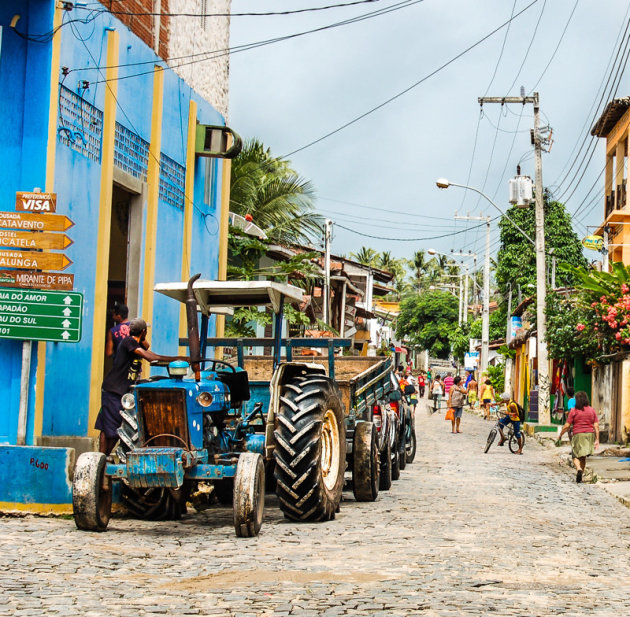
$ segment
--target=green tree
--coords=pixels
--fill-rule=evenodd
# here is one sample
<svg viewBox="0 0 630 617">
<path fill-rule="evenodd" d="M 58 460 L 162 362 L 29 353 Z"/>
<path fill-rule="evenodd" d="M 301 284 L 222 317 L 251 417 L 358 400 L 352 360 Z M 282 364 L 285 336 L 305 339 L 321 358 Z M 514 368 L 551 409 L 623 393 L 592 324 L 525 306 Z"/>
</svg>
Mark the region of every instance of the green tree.
<svg viewBox="0 0 630 617">
<path fill-rule="evenodd" d="M 416 344 L 429 351 L 432 356 L 440 358 L 448 358 L 450 351 L 450 343 L 449 336 L 457 328 L 458 314 L 458 299 L 451 294 L 440 290 L 436 290 L 424 294 L 410 296 L 402 301 L 397 322 L 396 335 L 400 338 L 404 338 L 412 344 Z"/>
<path fill-rule="evenodd" d="M 242 216 L 251 215 L 255 224 L 265 231 L 269 239 L 275 242 L 304 244 L 321 235 L 322 218 L 314 209 L 314 191 L 311 183 L 298 175 L 290 166 L 290 161 L 272 156 L 270 150 L 257 140 L 253 139 L 246 142 L 241 153 L 232 161 L 230 207 L 230 211 Z"/>
<path fill-rule="evenodd" d="M 510 287 L 514 293 L 519 285 L 523 291 L 527 285 L 536 285 L 536 257 L 534 247 L 508 219 L 508 216 L 533 239 L 535 238 L 535 210 L 533 206 L 524 209 L 514 206 L 508 210 L 499 222 L 501 244 L 497 256 L 497 264 L 495 275 L 497 285 L 502 296 L 506 297 Z M 545 240 L 547 254 L 552 248 L 557 262 L 565 262 L 574 266 L 586 266 L 587 262 L 582 253 L 582 247 L 577 234 L 573 231 L 571 218 L 562 203 L 549 200 L 545 193 Z M 563 285 L 572 285 L 574 278 L 571 273 L 557 271 L 557 281 Z"/>
<path fill-rule="evenodd" d="M 377 251 L 372 248 L 363 246 L 357 253 L 350 253 L 351 258 L 359 263 L 364 265 L 373 267 L 377 267 L 378 258 L 379 256 Z"/>
</svg>

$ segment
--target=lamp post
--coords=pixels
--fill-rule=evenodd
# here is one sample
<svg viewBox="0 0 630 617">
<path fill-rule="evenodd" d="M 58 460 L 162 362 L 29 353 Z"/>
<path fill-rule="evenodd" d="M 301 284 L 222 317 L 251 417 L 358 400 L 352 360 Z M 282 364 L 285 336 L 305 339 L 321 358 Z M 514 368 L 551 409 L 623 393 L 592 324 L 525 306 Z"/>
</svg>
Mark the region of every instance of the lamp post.
<svg viewBox="0 0 630 617">
<path fill-rule="evenodd" d="M 475 192 L 484 198 L 497 210 L 535 247 L 537 268 L 537 346 L 539 397 L 539 422 L 548 423 L 549 409 L 549 382 L 546 343 L 546 323 L 545 319 L 546 285 L 544 264 L 545 260 L 544 233 L 544 218 L 542 200 L 542 181 L 537 183 L 536 208 L 536 242 L 531 238 L 518 224 L 505 213 L 486 195 L 482 191 L 470 186 L 451 182 L 443 177 L 435 181 L 438 188 L 444 189 L 455 186 Z M 489 248 L 487 242 L 486 262 L 489 260 Z M 482 348 L 482 364 L 483 362 L 483 346 Z M 485 294 L 485 281 L 484 283 L 484 296 Z"/>
</svg>

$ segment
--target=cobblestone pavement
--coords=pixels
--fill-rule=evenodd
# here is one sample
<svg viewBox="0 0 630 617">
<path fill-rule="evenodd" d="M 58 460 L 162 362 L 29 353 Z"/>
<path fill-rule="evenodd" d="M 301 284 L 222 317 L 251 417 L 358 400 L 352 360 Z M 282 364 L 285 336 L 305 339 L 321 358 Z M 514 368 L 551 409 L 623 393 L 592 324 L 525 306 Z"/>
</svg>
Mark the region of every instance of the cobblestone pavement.
<svg viewBox="0 0 630 617">
<path fill-rule="evenodd" d="M 350 615 L 449 615 L 608 616 L 627 614 L 630 591 L 630 511 L 595 485 L 577 485 L 572 474 L 558 464 L 557 452 L 529 440 L 523 456 L 511 455 L 507 447 L 493 447 L 486 456 L 482 450 L 491 423 L 465 414 L 460 435 L 450 434 L 450 424 L 420 408 L 417 415 L 418 455 L 389 492 L 381 493 L 376 503 L 354 503 L 350 491 L 335 522 L 299 525 L 284 520 L 270 496 L 261 535 L 254 539 L 236 539 L 231 523 L 231 509 L 218 507 L 190 515 L 180 522 L 156 523 L 112 519 L 108 533 L 95 534 L 76 531 L 72 520 L 28 517 L 0 518 L 0 615 L 141 615 L 191 615 L 332 617 Z"/>
</svg>

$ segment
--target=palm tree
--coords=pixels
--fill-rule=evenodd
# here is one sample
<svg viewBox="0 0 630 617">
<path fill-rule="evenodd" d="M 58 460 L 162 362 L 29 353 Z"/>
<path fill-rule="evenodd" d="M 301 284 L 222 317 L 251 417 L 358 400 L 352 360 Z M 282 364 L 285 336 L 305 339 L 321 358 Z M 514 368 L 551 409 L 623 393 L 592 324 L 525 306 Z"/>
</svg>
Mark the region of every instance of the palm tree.
<svg viewBox="0 0 630 617">
<path fill-rule="evenodd" d="M 363 246 L 357 253 L 350 253 L 350 257 L 359 263 L 367 266 L 376 267 L 378 255 L 377 251 L 371 248 Z"/>
<path fill-rule="evenodd" d="M 246 142 L 241 153 L 232 161 L 230 211 L 242 216 L 251 215 L 254 223 L 266 232 L 269 239 L 276 242 L 306 244 L 312 239 L 321 236 L 322 217 L 313 210 L 314 190 L 311 183 L 298 175 L 290 166 L 290 161 L 272 156 L 269 149 L 255 139 Z"/>
<path fill-rule="evenodd" d="M 423 277 L 426 272 L 428 265 L 428 260 L 426 259 L 425 250 L 419 250 L 414 253 L 412 262 L 412 266 L 415 270 L 415 274 L 418 291 L 419 293 L 422 288 L 422 281 Z"/>
</svg>

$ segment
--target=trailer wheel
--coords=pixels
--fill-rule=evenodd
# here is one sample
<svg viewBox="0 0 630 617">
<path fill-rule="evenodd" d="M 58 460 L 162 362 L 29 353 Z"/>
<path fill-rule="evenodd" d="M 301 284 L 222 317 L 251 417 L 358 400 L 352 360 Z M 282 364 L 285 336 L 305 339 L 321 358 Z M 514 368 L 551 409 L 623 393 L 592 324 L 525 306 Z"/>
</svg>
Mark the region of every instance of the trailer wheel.
<svg viewBox="0 0 630 617">
<path fill-rule="evenodd" d="M 112 496 L 112 484 L 111 479 L 105 476 L 106 456 L 99 452 L 85 452 L 78 458 L 74 472 L 72 499 L 75 524 L 79 530 L 94 531 L 106 531 L 111 514 Z"/>
<path fill-rule="evenodd" d="M 391 446 L 388 442 L 384 450 L 381 454 L 381 462 L 379 484 L 379 489 L 385 491 L 389 490 L 392 485 L 392 465 Z"/>
<path fill-rule="evenodd" d="M 408 429 L 408 437 L 406 440 L 405 451 L 406 463 L 409 464 L 413 463 L 416 454 L 417 442 L 415 428 L 412 424 Z"/>
<path fill-rule="evenodd" d="M 356 500 L 360 502 L 372 502 L 377 499 L 379 487 L 379 461 L 376 428 L 372 422 L 358 422 L 355 428 L 353 443 L 353 466 L 352 470 L 353 492 Z"/>
<path fill-rule="evenodd" d="M 391 465 L 392 480 L 396 481 L 400 478 L 401 472 L 400 461 L 404 454 L 401 454 L 396 444 L 395 449 L 396 450 L 392 450 Z"/>
<path fill-rule="evenodd" d="M 346 450 L 344 417 L 340 391 L 336 384 L 324 376 L 315 375 L 304 378 L 299 376 L 285 386 L 280 401 L 275 433 L 275 475 L 277 483 L 276 490 L 282 511 L 287 518 L 298 521 L 324 521 L 334 519 L 341 500 L 344 481 Z"/>
<path fill-rule="evenodd" d="M 123 480 L 121 486 L 121 503 L 130 515 L 136 518 L 148 520 L 179 520 L 186 511 L 186 502 L 190 493 L 191 486 L 187 483 L 179 489 L 172 489 L 160 487 L 150 488 L 140 488 L 132 487 Z M 129 451 L 140 446 L 137 414 L 136 409 L 121 411 L 122 423 L 118 430 L 120 442 L 115 452 L 122 463 L 126 463 L 126 456 Z"/>
<path fill-rule="evenodd" d="M 264 507 L 265 491 L 265 476 L 263 460 L 261 454 L 245 452 L 239 456 L 234 484 L 233 501 L 234 525 L 237 537 L 253 537 L 258 535 L 262 524 Z"/>
</svg>

